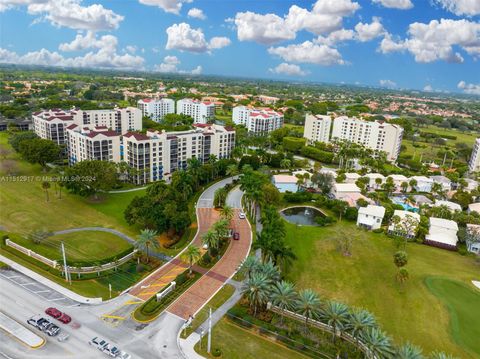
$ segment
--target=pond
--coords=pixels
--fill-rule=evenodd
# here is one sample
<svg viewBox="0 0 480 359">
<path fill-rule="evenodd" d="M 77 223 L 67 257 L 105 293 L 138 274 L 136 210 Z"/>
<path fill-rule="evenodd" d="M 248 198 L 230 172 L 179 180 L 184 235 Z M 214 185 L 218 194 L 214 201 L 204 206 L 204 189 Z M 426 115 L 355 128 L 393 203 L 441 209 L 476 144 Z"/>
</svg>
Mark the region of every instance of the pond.
<svg viewBox="0 0 480 359">
<path fill-rule="evenodd" d="M 312 226 L 318 225 L 316 221 L 317 218 L 326 217 L 321 211 L 313 207 L 306 207 L 302 206 L 300 207 L 292 207 L 284 209 L 280 213 L 284 219 L 291 223 L 295 224 L 304 225 L 314 225 Z"/>
</svg>

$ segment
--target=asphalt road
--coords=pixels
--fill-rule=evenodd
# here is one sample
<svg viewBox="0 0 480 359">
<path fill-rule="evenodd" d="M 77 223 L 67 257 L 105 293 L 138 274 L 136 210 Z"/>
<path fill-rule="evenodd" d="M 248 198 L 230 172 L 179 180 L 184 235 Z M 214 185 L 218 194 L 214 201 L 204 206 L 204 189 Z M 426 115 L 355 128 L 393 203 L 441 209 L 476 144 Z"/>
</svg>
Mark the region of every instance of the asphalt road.
<svg viewBox="0 0 480 359">
<path fill-rule="evenodd" d="M 203 192 L 197 202 L 197 208 L 213 208 L 213 206 L 214 194 L 216 190 L 223 187 L 227 184 L 232 182 L 235 178 L 238 178 L 238 176 L 233 176 L 235 177 L 230 177 L 217 182 L 212 185 Z"/>
</svg>

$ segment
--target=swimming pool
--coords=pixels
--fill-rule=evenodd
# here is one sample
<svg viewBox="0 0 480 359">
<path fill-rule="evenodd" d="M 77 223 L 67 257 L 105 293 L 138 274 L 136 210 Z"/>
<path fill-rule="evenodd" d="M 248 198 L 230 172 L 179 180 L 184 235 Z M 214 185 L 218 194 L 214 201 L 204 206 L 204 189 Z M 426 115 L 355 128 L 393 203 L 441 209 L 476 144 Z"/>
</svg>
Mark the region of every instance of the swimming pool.
<svg viewBox="0 0 480 359">
<path fill-rule="evenodd" d="M 407 198 L 405 197 L 392 197 L 391 199 L 393 203 L 397 204 L 403 207 L 405 209 L 403 210 L 414 212 L 419 212 L 419 208 L 411 205 L 408 203 L 407 202 Z"/>
</svg>

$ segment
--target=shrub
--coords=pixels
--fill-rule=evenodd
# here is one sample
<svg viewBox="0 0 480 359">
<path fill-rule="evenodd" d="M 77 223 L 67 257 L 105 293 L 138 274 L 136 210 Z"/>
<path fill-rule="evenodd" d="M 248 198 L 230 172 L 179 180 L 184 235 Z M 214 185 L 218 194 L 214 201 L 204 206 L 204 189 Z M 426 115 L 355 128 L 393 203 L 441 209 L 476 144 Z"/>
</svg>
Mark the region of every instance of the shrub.
<svg viewBox="0 0 480 359">
<path fill-rule="evenodd" d="M 222 352 L 220 348 L 214 348 L 213 352 L 212 350 L 212 355 L 215 357 L 220 357 L 222 354 Z"/>
<path fill-rule="evenodd" d="M 383 228 L 380 228 L 372 230 L 373 233 L 383 233 L 384 229 L 383 231 Z"/>
<path fill-rule="evenodd" d="M 185 271 L 181 273 L 175 278 L 176 285 L 179 286 L 186 282 L 188 278 L 187 276 L 187 272 Z"/>
<path fill-rule="evenodd" d="M 145 266 L 141 263 L 140 263 L 136 265 L 136 271 L 137 273 L 141 273 L 145 271 Z"/>
</svg>

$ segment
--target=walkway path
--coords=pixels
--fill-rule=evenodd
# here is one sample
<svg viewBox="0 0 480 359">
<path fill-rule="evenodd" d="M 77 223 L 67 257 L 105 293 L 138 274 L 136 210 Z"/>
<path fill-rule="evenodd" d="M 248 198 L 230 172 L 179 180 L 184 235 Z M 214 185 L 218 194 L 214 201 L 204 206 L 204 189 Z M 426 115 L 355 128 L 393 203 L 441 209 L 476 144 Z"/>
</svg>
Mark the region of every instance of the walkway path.
<svg viewBox="0 0 480 359">
<path fill-rule="evenodd" d="M 139 191 L 143 190 L 147 188 L 147 186 L 142 186 L 144 187 L 139 187 L 130 189 L 122 190 L 113 190 L 107 192 L 110 194 L 112 194 L 125 193 Z"/>
</svg>

